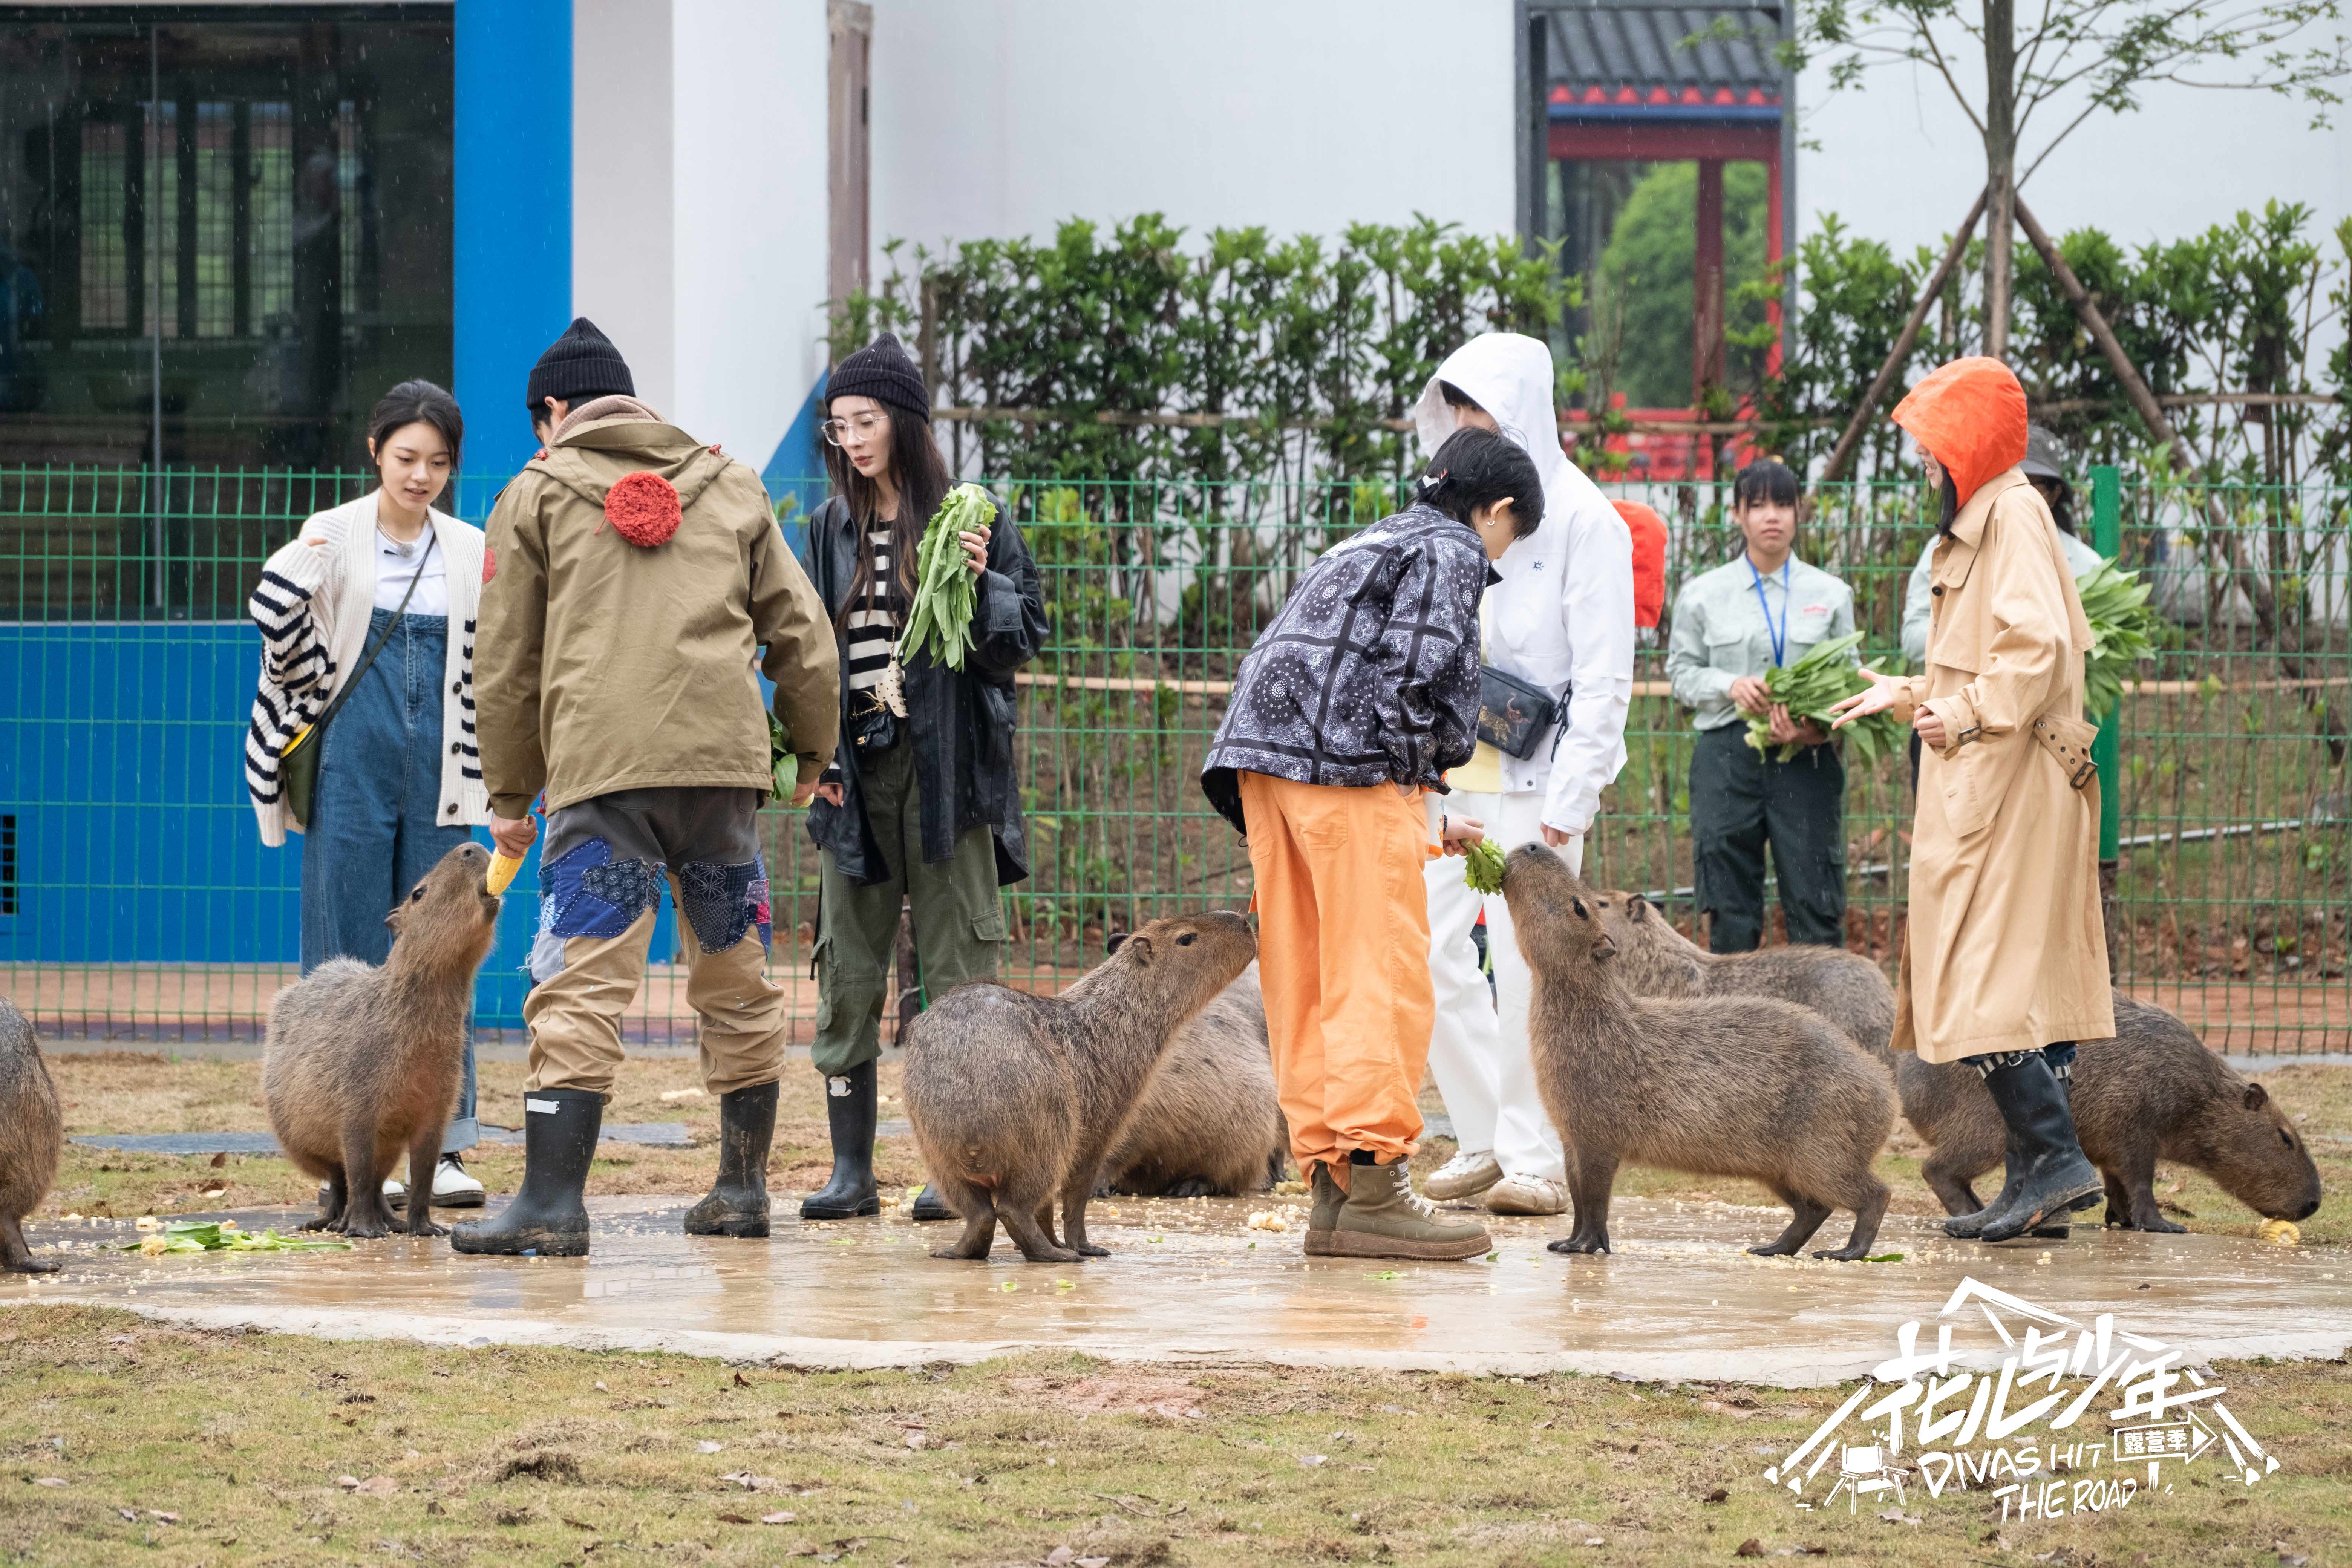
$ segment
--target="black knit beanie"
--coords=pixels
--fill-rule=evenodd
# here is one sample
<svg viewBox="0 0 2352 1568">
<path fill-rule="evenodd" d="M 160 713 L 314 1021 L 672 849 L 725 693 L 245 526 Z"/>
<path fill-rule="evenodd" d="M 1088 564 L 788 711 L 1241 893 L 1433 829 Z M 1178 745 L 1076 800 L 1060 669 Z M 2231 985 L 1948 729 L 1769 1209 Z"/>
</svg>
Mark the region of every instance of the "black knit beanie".
<svg viewBox="0 0 2352 1568">
<path fill-rule="evenodd" d="M 551 396 L 573 405 L 588 397 L 614 395 L 635 396 L 631 372 L 615 346 L 586 317 L 580 317 L 542 353 L 528 377 L 526 405 L 535 418 L 544 412 L 544 399 Z"/>
<path fill-rule="evenodd" d="M 832 371 L 824 392 L 827 401 L 840 396 L 863 395 L 930 421 L 930 400 L 919 369 L 894 335 L 885 332 L 867 346 L 846 356 Z"/>
</svg>

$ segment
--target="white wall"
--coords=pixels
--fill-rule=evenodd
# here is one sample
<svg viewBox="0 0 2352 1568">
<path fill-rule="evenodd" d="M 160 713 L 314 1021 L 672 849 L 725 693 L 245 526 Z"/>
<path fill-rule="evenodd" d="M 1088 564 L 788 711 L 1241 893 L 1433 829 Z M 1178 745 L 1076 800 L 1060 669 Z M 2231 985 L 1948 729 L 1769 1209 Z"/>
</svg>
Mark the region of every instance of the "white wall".
<svg viewBox="0 0 2352 1568">
<path fill-rule="evenodd" d="M 984 237 L 1050 237 L 1057 222 L 1074 216 L 1107 222 L 1153 210 L 1192 230 L 1263 224 L 1277 233 L 1335 233 L 1354 221 L 1405 222 L 1417 211 L 1494 233 L 1514 224 L 1512 6 L 1509 0 L 876 0 L 873 52 L 873 237 L 930 243 Z"/>
<path fill-rule="evenodd" d="M 675 424 L 758 467 L 766 465 L 823 370 L 826 229 L 825 128 L 827 37 L 824 0 L 574 0 L 573 312 L 593 318 L 627 357 L 639 395 Z"/>
<path fill-rule="evenodd" d="M 677 391 L 674 251 L 673 19 L 671 0 L 573 0 L 572 314 L 589 317 L 612 340 L 628 363 L 638 396 L 668 415 Z"/>
<path fill-rule="evenodd" d="M 676 262 L 678 383 L 674 419 L 756 467 L 766 464 L 823 370 L 827 247 L 826 133 L 828 35 L 824 0 L 685 0 L 677 15 Z"/>
<path fill-rule="evenodd" d="M 2312 237 L 2322 240 L 2352 209 L 2352 117 L 2339 110 L 2333 130 L 2312 131 L 2308 108 L 2265 92 L 2210 90 L 2161 84 L 2146 89 L 2141 110 L 2121 116 L 2099 112 L 2069 135 L 2020 193 L 2052 234 L 2095 226 L 2126 246 L 2184 238 L 2274 197 L 2313 207 Z M 1815 232 L 1821 213 L 1834 211 L 1854 234 L 1887 240 L 1904 256 L 1916 244 L 1941 246 L 1983 184 L 1983 143 L 1940 79 L 1927 68 L 1902 64 L 1877 68 L 1861 89 L 1832 95 L 1822 70 L 1810 71 L 1800 85 L 1804 133 L 1822 146 L 1800 154 L 1799 192 L 1801 233 Z M 2080 106 L 2053 103 L 2028 125 L 2021 151 L 2029 161 Z"/>
</svg>

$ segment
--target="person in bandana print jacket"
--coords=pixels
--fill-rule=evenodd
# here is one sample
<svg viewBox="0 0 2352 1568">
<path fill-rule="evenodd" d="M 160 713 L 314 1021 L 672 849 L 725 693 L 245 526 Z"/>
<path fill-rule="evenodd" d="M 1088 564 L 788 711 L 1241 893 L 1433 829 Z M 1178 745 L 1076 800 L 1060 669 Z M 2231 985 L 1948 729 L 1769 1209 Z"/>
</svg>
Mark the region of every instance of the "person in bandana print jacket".
<svg viewBox="0 0 2352 1568">
<path fill-rule="evenodd" d="M 518 858 L 533 842 L 530 801 L 543 792 L 548 821 L 540 866 L 541 922 L 526 965 L 534 984 L 522 1009 L 531 1035 L 524 1112 L 528 1163 L 521 1192 L 497 1218 L 454 1231 L 458 1252 L 578 1256 L 589 1249 L 583 1187 L 622 1051 L 619 1024 L 640 983 L 664 886 L 677 908 L 705 1086 L 719 1100 L 721 1137 L 716 1184 L 684 1219 L 689 1234 L 764 1237 L 771 1225 L 764 1176 L 790 1025 L 782 991 L 766 977 L 771 908 L 755 816 L 772 790 L 771 741 L 754 668 L 775 683 L 774 716 L 797 763 L 794 801 L 806 802 L 836 738 L 838 661 L 821 601 L 782 539 L 757 475 L 639 404 L 618 351 L 583 318 L 551 348 L 530 377 L 528 402 L 544 448 L 500 496 L 489 521 L 475 670 L 482 764 L 499 850 Z"/>
</svg>

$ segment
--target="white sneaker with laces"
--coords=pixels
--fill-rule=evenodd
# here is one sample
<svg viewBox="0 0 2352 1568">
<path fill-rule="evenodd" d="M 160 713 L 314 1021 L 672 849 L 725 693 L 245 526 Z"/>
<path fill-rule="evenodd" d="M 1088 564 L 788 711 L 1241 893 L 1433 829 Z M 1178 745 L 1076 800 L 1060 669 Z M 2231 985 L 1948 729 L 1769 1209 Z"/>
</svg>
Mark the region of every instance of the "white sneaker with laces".
<svg viewBox="0 0 2352 1568">
<path fill-rule="evenodd" d="M 383 1181 L 382 1189 L 387 1206 L 396 1209 L 404 1207 L 406 1201 L 406 1189 L 404 1184 L 395 1179 L 387 1178 Z M 323 1215 L 326 1211 L 330 1199 L 330 1186 L 322 1182 L 318 1192 L 319 1211 Z"/>
<path fill-rule="evenodd" d="M 1561 1184 L 1546 1178 L 1525 1174 L 1513 1174 L 1499 1181 L 1486 1191 L 1486 1204 L 1490 1212 L 1502 1215 L 1552 1215 L 1566 1212 L 1569 1198 Z"/>
<path fill-rule="evenodd" d="M 1444 1203 L 1474 1196 L 1494 1185 L 1502 1176 L 1501 1167 L 1491 1151 L 1462 1150 L 1423 1183 L 1423 1190 L 1428 1197 Z"/>
<path fill-rule="evenodd" d="M 458 1154 L 444 1153 L 436 1166 L 431 1189 L 431 1204 L 436 1207 L 457 1208 L 482 1207 L 485 1203 L 485 1190 L 481 1183 L 466 1171 Z"/>
</svg>

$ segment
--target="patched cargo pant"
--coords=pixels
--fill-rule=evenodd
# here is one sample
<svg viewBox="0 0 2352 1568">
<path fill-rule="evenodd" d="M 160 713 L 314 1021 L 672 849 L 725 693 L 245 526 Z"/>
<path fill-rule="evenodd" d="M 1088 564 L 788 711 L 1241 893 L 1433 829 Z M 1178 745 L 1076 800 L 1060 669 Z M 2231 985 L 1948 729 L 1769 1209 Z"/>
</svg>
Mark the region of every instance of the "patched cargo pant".
<svg viewBox="0 0 2352 1568">
<path fill-rule="evenodd" d="M 769 884 L 755 827 L 761 792 L 743 788 L 667 787 L 614 792 L 549 813 L 540 862 L 541 921 L 527 967 L 534 984 L 522 1007 L 530 1033 L 529 1089 L 576 1089 L 609 1093 L 622 1058 L 621 1018 L 639 991 L 663 884 L 670 887 L 688 971 L 688 1000 L 697 1016 L 702 1081 L 713 1096 L 779 1079 L 791 1029 L 783 993 L 763 973 L 771 939 Z"/>
<path fill-rule="evenodd" d="M 880 1056 L 879 1030 L 903 903 L 911 906 L 912 935 L 924 1005 L 961 983 L 995 979 L 1007 931 L 999 889 L 992 835 L 986 826 L 972 826 L 958 838 L 949 860 L 927 863 L 921 853 L 920 799 L 911 742 L 904 742 L 862 766 L 863 805 L 891 876 L 882 884 L 860 884 L 839 871 L 829 852 L 821 853 L 821 928 L 815 957 L 821 994 L 813 1062 L 818 1073 L 835 1078 Z"/>
</svg>

